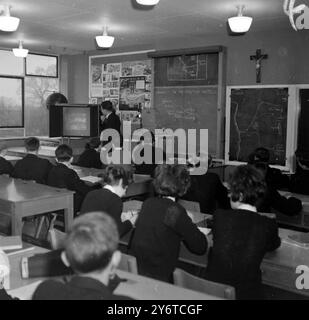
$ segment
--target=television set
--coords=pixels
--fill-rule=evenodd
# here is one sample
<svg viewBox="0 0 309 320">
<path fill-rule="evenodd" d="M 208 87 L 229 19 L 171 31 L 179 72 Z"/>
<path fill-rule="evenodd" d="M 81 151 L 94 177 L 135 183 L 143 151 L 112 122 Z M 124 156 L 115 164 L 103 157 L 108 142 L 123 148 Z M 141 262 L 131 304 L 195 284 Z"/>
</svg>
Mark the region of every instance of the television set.
<svg viewBox="0 0 309 320">
<path fill-rule="evenodd" d="M 99 110 L 98 105 L 70 104 L 57 104 L 50 106 L 50 137 L 94 137 L 99 135 Z"/>
</svg>

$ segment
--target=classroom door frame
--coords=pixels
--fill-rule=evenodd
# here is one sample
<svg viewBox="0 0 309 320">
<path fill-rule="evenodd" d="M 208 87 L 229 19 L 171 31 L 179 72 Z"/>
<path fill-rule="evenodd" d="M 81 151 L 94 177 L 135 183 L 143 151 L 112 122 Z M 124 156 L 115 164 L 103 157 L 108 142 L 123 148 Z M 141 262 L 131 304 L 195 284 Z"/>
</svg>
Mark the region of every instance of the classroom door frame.
<svg viewBox="0 0 309 320">
<path fill-rule="evenodd" d="M 300 108 L 297 107 L 297 91 L 298 85 L 285 85 L 282 84 L 278 85 L 259 85 L 237 86 L 227 86 L 226 95 L 226 114 L 225 137 L 225 164 L 237 166 L 246 164 L 246 162 L 237 161 L 229 160 L 230 136 L 230 128 L 231 106 L 231 90 L 236 89 L 243 89 L 276 88 L 288 88 L 288 102 L 287 125 L 286 148 L 286 161 L 284 166 L 276 165 L 271 165 L 271 167 L 275 168 L 292 173 L 295 171 L 295 158 L 294 160 L 295 149 L 297 145 L 297 138 L 298 122 L 299 112 Z"/>
</svg>

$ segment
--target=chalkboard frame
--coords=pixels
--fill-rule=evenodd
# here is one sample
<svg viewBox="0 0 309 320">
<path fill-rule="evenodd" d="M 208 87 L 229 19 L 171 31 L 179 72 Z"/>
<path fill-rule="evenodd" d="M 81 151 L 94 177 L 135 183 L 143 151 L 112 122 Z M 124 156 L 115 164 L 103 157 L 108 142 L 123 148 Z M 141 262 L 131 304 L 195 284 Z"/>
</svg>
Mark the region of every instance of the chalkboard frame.
<svg viewBox="0 0 309 320">
<path fill-rule="evenodd" d="M 286 160 L 284 166 L 276 165 L 270 165 L 273 167 L 285 171 L 292 173 L 294 170 L 294 156 L 296 144 L 297 136 L 297 116 L 299 112 L 297 105 L 297 95 L 296 93 L 297 89 L 297 85 L 254 85 L 250 86 L 227 86 L 226 95 L 226 114 L 225 137 L 225 164 L 230 165 L 243 165 L 247 162 L 234 161 L 229 159 L 230 149 L 230 132 L 231 110 L 231 94 L 232 90 L 237 89 L 256 89 L 271 88 L 278 89 L 287 88 L 289 96 L 288 99 L 287 127 L 286 152 Z"/>
</svg>

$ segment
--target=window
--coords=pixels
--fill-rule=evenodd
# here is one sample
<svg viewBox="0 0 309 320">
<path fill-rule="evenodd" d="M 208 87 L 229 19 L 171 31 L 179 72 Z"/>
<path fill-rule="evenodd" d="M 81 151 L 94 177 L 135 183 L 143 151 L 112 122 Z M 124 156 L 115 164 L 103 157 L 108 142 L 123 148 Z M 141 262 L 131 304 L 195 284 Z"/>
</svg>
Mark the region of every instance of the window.
<svg viewBox="0 0 309 320">
<path fill-rule="evenodd" d="M 0 128 L 8 128 L 15 127 L 13 128 L 23 127 L 24 123 L 24 119 L 23 115 L 24 111 L 24 87 L 23 78 L 7 77 L 0 76 L 0 86 L 1 90 L 0 95 Z"/>
<path fill-rule="evenodd" d="M 26 59 L 26 76 L 33 76 L 50 77 L 57 78 L 58 76 L 58 57 L 56 56 L 43 55 L 35 54 L 28 54 L 27 58 Z"/>
<path fill-rule="evenodd" d="M 23 76 L 24 74 L 24 59 L 15 57 L 12 51 L 0 50 L 0 74 L 2 75 L 15 76 Z"/>
</svg>

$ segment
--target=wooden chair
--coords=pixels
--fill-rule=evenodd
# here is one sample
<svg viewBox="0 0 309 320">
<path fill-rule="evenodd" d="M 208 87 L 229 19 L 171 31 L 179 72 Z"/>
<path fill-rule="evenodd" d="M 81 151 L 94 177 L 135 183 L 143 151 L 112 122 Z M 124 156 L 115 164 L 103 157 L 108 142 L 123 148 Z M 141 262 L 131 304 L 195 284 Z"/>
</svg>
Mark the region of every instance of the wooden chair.
<svg viewBox="0 0 309 320">
<path fill-rule="evenodd" d="M 179 201 L 178 199 L 178 203 L 184 207 L 187 211 L 197 212 L 201 212 L 200 209 L 200 204 L 198 202 L 185 200 L 180 199 Z"/>
<path fill-rule="evenodd" d="M 127 254 L 122 253 L 121 256 L 121 260 L 119 266 L 118 264 L 118 269 L 129 272 L 134 274 L 138 274 L 138 272 L 137 261 L 135 257 Z"/>
<path fill-rule="evenodd" d="M 183 270 L 176 268 L 173 274 L 174 280 L 174 284 L 181 287 L 201 292 L 218 297 L 230 300 L 236 300 L 235 291 L 234 287 L 210 281 L 194 276 Z"/>
</svg>

